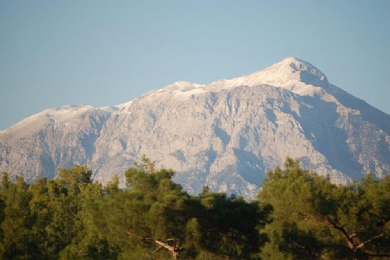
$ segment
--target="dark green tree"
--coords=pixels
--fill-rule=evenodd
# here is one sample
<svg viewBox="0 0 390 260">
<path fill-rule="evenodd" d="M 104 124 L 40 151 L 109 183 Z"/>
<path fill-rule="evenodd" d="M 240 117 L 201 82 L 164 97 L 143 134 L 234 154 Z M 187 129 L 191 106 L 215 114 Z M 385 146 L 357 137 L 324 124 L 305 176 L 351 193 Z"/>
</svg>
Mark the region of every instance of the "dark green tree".
<svg viewBox="0 0 390 260">
<path fill-rule="evenodd" d="M 60 252 L 60 259 L 117 259 L 117 249 L 110 246 L 103 230 L 107 230 L 107 226 L 105 222 L 101 208 L 101 205 L 104 198 L 104 191 L 100 183 L 90 183 L 82 189 L 77 198 L 79 202 L 80 208 L 77 214 L 77 218 L 79 219 L 81 228 L 72 238 L 72 243 Z"/>
<path fill-rule="evenodd" d="M 101 228 L 105 234 L 111 246 L 120 249 L 120 257 L 127 259 L 203 259 L 258 259 L 260 249 L 266 241 L 266 235 L 261 231 L 268 221 L 270 206 L 262 205 L 256 202 L 246 202 L 243 198 L 205 191 L 200 196 L 191 196 L 182 190 L 181 186 L 172 181 L 174 171 L 165 169 L 155 170 L 154 164 L 144 156 L 142 162 L 129 169 L 126 173 L 126 178 L 128 187 L 124 190 L 118 190 L 111 184 L 106 186 L 107 194 L 101 209 L 105 215 L 106 228 Z"/>
<path fill-rule="evenodd" d="M 264 258 L 269 259 L 370 259 L 377 257 L 390 257 L 390 213 L 388 205 L 390 205 L 390 175 L 381 180 L 376 180 L 370 174 L 359 183 L 355 183 L 348 185 L 333 185 L 328 179 L 321 177 L 310 171 L 302 169 L 299 165 L 299 161 L 288 158 L 285 163 L 285 169 L 277 168 L 273 171 L 269 172 L 264 181 L 258 196 L 260 200 L 272 204 L 274 208 L 273 221 L 266 229 L 271 241 L 265 248 L 263 254 Z"/>
<path fill-rule="evenodd" d="M 217 193 L 209 191 L 208 188 L 204 188 L 203 192 L 199 195 L 198 200 L 191 203 L 194 205 L 199 202 L 198 206 L 192 206 L 192 218 L 187 225 L 187 241 L 193 248 L 197 248 L 200 253 L 198 259 L 259 259 L 260 250 L 268 240 L 267 236 L 263 231 L 266 224 L 270 222 L 269 214 L 273 208 L 268 204 L 262 204 L 256 201 L 250 202 L 245 201 L 243 197 L 227 196 L 223 193 Z"/>
<path fill-rule="evenodd" d="M 37 255 L 35 252 L 36 246 L 31 230 L 33 226 L 33 219 L 29 205 L 31 199 L 31 195 L 28 191 L 28 186 L 22 177 L 18 176 L 16 178 L 16 183 L 12 183 L 8 178 L 8 174 L 4 173 L 3 175 L 1 187 L 4 208 L 2 211 L 2 224 L 3 238 L 1 243 L 3 252 L 2 259 L 36 259 Z"/>
<path fill-rule="evenodd" d="M 137 164 L 126 172 L 126 177 L 128 188 L 120 192 L 115 186 L 115 180 L 106 187 L 108 195 L 102 209 L 106 214 L 106 220 L 109 225 L 107 235 L 112 245 L 118 247 L 122 248 L 122 257 L 130 259 L 147 259 L 148 255 L 155 257 L 167 258 L 170 256 L 178 259 L 183 249 L 181 245 L 185 236 L 184 232 L 186 223 L 184 202 L 190 197 L 187 193 L 183 192 L 181 186 L 172 182 L 171 178 L 175 173 L 171 170 L 163 169 L 156 171 L 152 162 L 144 156 L 141 164 Z"/>
</svg>

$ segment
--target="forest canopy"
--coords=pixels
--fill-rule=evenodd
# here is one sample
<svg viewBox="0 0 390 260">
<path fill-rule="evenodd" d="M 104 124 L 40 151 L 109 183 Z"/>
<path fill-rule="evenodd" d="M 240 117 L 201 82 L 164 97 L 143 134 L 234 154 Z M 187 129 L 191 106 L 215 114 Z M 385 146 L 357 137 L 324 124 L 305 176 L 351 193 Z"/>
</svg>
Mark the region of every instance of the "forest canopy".
<svg viewBox="0 0 390 260">
<path fill-rule="evenodd" d="M 249 201 L 239 196 L 213 192 L 206 187 L 197 195 L 191 195 L 184 191 L 180 185 L 173 182 L 174 171 L 167 169 L 156 170 L 152 161 L 144 156 L 141 162 L 126 170 L 126 188 L 119 188 L 119 176 L 115 177 L 105 185 L 92 181 L 92 172 L 85 166 L 76 165 L 68 169 L 59 169 L 59 177 L 53 180 L 42 178 L 28 185 L 22 177 L 17 177 L 15 182 L 11 182 L 7 173 L 3 173 L 0 188 L 0 259 L 211 259 L 390 259 L 390 175 L 378 180 L 369 174 L 360 181 L 345 185 L 337 185 L 309 170 L 301 169 L 298 160 L 287 158 L 283 168 L 278 167 L 267 173 L 256 199 Z"/>
</svg>

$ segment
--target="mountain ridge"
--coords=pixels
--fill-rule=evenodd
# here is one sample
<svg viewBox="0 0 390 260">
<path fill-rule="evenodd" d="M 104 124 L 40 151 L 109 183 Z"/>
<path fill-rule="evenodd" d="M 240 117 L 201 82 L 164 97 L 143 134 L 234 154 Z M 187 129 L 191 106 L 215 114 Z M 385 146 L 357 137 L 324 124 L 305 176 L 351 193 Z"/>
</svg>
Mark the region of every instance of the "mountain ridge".
<svg viewBox="0 0 390 260">
<path fill-rule="evenodd" d="M 210 91 L 219 91 L 223 89 L 228 89 L 244 85 L 251 86 L 264 84 L 279 87 L 285 88 L 297 94 L 312 94 L 319 90 L 312 87 L 319 87 L 326 88 L 329 84 L 325 75 L 310 63 L 294 57 L 289 57 L 265 69 L 254 72 L 247 75 L 230 79 L 224 79 L 215 81 L 208 84 L 201 84 L 184 81 L 175 82 L 158 90 L 153 90 L 142 95 L 141 97 L 159 93 L 168 93 L 173 95 L 187 97 L 193 94 L 198 94 Z M 302 74 L 305 79 L 302 81 Z M 305 85 L 301 84 L 302 82 L 307 83 Z M 309 84 L 311 83 L 315 83 L 317 85 Z M 279 77 L 274 75 L 281 75 Z"/>
<path fill-rule="evenodd" d="M 54 177 L 57 167 L 69 167 L 75 163 L 88 165 L 95 173 L 94 179 L 105 183 L 115 174 L 121 174 L 144 154 L 156 161 L 157 166 L 171 168 L 177 171 L 175 178 L 188 192 L 197 193 L 206 185 L 217 191 L 231 192 L 250 197 L 254 196 L 265 173 L 277 166 L 281 165 L 287 156 L 301 159 L 303 167 L 315 170 L 322 175 L 329 175 L 333 182 L 344 183 L 373 171 L 379 178 L 390 172 L 390 116 L 380 111 L 329 82 L 325 74 L 308 62 L 290 57 L 265 69 L 240 77 L 228 80 L 218 80 L 205 85 L 187 82 L 176 82 L 161 89 L 150 91 L 133 100 L 113 107 L 69 106 L 46 110 L 22 121 L 0 133 L 0 141 L 3 147 L 0 154 L 0 170 L 24 174 L 28 181 L 41 176 Z M 23 127 L 22 122 L 32 121 L 42 119 L 34 125 L 34 129 Z M 17 127 L 25 134 L 18 136 Z M 68 110 L 68 117 L 60 115 Z"/>
</svg>

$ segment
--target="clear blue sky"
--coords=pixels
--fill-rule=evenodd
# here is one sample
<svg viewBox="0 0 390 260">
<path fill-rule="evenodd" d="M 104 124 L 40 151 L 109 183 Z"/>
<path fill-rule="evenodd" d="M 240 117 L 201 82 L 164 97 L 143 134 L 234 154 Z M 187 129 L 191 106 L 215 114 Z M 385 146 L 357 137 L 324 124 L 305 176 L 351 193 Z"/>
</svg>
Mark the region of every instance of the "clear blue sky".
<svg viewBox="0 0 390 260">
<path fill-rule="evenodd" d="M 289 56 L 294 56 L 310 62 L 327 75 L 330 82 L 385 112 L 390 114 L 390 0 L 344 1 L 291 1 L 251 0 L 239 1 L 188 1 L 180 0 L 130 1 L 68 0 L 64 1 L 0 0 L 0 129 L 4 129 L 31 115 L 48 108 L 69 104 L 79 105 L 86 104 L 94 106 L 115 105 L 129 101 L 148 91 L 182 80 L 199 83 L 208 83 L 220 79 L 241 76 L 269 66 Z"/>
</svg>

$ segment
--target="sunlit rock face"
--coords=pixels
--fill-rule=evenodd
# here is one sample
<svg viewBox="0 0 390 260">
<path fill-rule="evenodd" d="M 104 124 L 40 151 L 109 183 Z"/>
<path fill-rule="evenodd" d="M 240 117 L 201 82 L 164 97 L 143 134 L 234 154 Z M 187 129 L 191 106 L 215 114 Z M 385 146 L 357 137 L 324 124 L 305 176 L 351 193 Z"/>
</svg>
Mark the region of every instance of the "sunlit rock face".
<svg viewBox="0 0 390 260">
<path fill-rule="evenodd" d="M 173 168 L 177 173 L 174 178 L 189 192 L 195 194 L 200 192 L 203 186 L 207 186 L 213 190 L 241 194 L 248 198 L 254 197 L 267 171 L 283 164 L 286 157 L 299 158 L 303 167 L 329 177 L 334 183 L 344 183 L 372 172 L 379 178 L 390 172 L 390 116 L 380 111 L 328 82 L 327 77 L 310 63 L 294 58 L 288 58 L 263 70 L 231 80 L 221 80 L 205 85 L 183 82 L 178 82 L 160 89 L 149 92 L 130 102 L 113 107 L 95 108 L 88 106 L 65 106 L 54 109 L 49 109 L 28 118 L 0 133 L 0 170 L 14 174 L 23 174 L 28 181 L 45 176 L 51 178 L 55 177 L 57 168 L 70 166 L 74 164 L 85 164 L 95 172 L 95 181 L 106 182 L 116 173 L 123 177 L 124 171 L 144 154 L 155 162 L 157 167 Z"/>
</svg>

